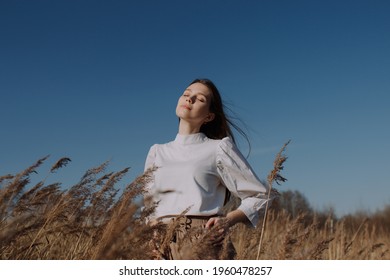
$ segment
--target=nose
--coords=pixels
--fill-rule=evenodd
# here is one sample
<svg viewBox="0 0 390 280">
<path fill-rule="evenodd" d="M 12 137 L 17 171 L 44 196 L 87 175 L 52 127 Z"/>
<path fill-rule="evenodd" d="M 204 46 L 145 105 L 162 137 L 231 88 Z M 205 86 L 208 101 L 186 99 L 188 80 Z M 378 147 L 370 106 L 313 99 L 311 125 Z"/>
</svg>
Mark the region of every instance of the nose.
<svg viewBox="0 0 390 280">
<path fill-rule="evenodd" d="M 193 103 L 193 97 L 189 96 L 186 98 L 187 99 L 185 100 L 191 104 Z"/>
</svg>

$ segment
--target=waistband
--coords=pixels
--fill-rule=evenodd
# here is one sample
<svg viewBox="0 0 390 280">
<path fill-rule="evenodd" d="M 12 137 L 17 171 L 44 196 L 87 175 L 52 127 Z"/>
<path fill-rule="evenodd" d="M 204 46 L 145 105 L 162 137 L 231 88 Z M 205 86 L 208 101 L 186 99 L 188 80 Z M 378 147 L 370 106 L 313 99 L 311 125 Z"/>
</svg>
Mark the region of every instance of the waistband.
<svg viewBox="0 0 390 280">
<path fill-rule="evenodd" d="M 179 218 L 188 219 L 193 220 L 191 219 L 198 220 L 207 220 L 213 217 L 217 217 L 222 215 L 216 214 L 212 215 L 207 215 L 209 216 L 203 215 L 165 215 L 157 218 L 157 221 L 166 221 L 167 219 L 171 220 L 172 219 Z"/>
</svg>

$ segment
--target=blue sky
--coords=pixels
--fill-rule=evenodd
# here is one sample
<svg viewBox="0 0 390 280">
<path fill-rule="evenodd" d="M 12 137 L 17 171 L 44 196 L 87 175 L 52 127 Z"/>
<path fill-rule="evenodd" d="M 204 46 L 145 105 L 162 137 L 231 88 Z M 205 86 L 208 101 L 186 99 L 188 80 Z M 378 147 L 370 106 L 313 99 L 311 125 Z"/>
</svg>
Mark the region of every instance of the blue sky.
<svg viewBox="0 0 390 280">
<path fill-rule="evenodd" d="M 176 0 L 162 1 L 26 1 L 0 1 L 0 126 L 0 174 L 15 173 L 27 167 L 41 157 L 50 154 L 50 158 L 35 179 L 45 176 L 51 164 L 64 155 L 72 159 L 71 164 L 48 179 L 66 184 L 75 184 L 87 169 L 110 159 L 110 170 L 118 170 L 130 166 L 131 170 L 123 185 L 142 172 L 145 157 L 151 144 L 170 141 L 177 134 L 177 119 L 174 112 L 178 96 L 195 77 L 208 77 L 216 83 L 229 107 L 240 117 L 251 140 L 252 151 L 248 159 L 260 178 L 264 179 L 272 168 L 274 156 L 285 142 L 290 139 L 284 173 L 288 180 L 279 190 L 298 190 L 306 196 L 313 207 L 320 210 L 332 206 L 341 215 L 358 210 L 374 211 L 390 203 L 389 143 L 390 97 L 390 5 L 388 1 L 260 1 L 217 0 L 180 1 Z M 248 146 L 239 138 L 239 146 L 245 155 Z"/>
</svg>

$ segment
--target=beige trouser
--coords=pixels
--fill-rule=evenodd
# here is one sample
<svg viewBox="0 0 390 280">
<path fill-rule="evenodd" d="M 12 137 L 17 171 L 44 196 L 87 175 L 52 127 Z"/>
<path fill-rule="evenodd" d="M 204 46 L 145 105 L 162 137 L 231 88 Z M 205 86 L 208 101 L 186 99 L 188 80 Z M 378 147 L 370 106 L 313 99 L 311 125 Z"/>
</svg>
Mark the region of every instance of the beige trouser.
<svg viewBox="0 0 390 280">
<path fill-rule="evenodd" d="M 167 233 L 171 235 L 171 238 L 169 244 L 169 248 L 167 245 L 164 251 L 164 258 L 173 260 L 208 259 L 233 259 L 236 253 L 232 243 L 229 237 L 227 237 L 221 242 L 217 244 L 213 243 L 212 238 L 212 231 L 205 229 L 205 225 L 210 217 L 194 216 L 180 216 L 176 217 L 172 216 L 167 216 L 160 220 L 167 225 Z"/>
</svg>

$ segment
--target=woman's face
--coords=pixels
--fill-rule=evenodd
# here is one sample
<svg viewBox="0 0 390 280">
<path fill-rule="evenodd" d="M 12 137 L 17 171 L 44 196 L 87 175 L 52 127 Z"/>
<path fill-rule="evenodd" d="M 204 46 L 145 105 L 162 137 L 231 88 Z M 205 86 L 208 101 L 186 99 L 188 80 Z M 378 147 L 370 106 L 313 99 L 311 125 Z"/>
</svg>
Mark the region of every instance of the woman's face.
<svg viewBox="0 0 390 280">
<path fill-rule="evenodd" d="M 189 86 L 180 97 L 176 109 L 176 114 L 179 118 L 190 122 L 194 125 L 198 125 L 199 127 L 206 122 L 210 121 L 214 118 L 214 114 L 209 110 L 212 97 L 212 93 L 209 88 L 201 83 L 194 83 Z"/>
</svg>

